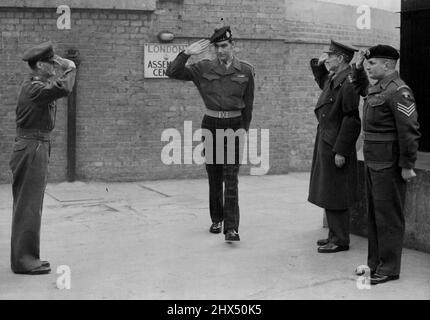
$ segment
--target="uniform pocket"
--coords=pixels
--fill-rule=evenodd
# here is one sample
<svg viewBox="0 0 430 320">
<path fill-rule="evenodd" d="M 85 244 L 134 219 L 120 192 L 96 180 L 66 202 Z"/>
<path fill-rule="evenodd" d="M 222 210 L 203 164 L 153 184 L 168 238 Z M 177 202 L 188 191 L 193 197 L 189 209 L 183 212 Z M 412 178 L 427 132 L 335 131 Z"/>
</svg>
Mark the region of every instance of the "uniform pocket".
<svg viewBox="0 0 430 320">
<path fill-rule="evenodd" d="M 247 83 L 249 78 L 247 77 L 232 77 L 231 80 L 237 83 L 242 84 Z"/>
<path fill-rule="evenodd" d="M 371 107 L 375 107 L 382 106 L 385 102 L 386 101 L 380 98 L 371 98 L 373 99 L 368 99 L 368 101 L 367 101 L 369 106 Z"/>
<path fill-rule="evenodd" d="M 231 86 L 229 86 L 229 93 L 234 96 L 238 97 L 242 97 L 243 95 L 248 82 L 249 77 L 243 77 L 233 76 L 230 78 L 231 84 Z"/>
<path fill-rule="evenodd" d="M 332 130 L 329 130 L 327 129 L 322 131 L 322 135 L 321 135 L 323 140 L 328 143 L 331 147 L 333 147 L 336 141 L 338 133 L 336 131 Z"/>
<path fill-rule="evenodd" d="M 220 76 L 215 74 L 208 73 L 204 73 L 202 76 L 200 83 L 201 88 L 202 88 L 205 93 L 213 93 L 219 91 L 221 91 L 220 82 Z"/>
<path fill-rule="evenodd" d="M 26 149 L 28 145 L 28 141 L 24 140 L 18 140 L 15 144 L 13 149 L 13 153 L 14 152 L 22 151 Z"/>
<path fill-rule="evenodd" d="M 220 79 L 220 76 L 215 74 L 207 73 L 205 73 L 201 76 L 205 79 L 211 81 L 218 79 Z"/>
<path fill-rule="evenodd" d="M 380 170 L 392 167 L 395 162 L 395 156 L 393 148 L 394 148 L 394 141 L 382 142 L 373 142 L 365 141 L 363 148 L 364 158 L 367 165 L 371 168 L 375 170 Z"/>
<path fill-rule="evenodd" d="M 26 157 L 26 153 L 24 152 L 27 148 L 29 143 L 31 143 L 29 141 L 22 139 L 18 139 L 15 143 L 9 164 L 10 169 L 11 167 L 12 172 L 14 172 L 19 162 L 20 162 Z"/>
</svg>

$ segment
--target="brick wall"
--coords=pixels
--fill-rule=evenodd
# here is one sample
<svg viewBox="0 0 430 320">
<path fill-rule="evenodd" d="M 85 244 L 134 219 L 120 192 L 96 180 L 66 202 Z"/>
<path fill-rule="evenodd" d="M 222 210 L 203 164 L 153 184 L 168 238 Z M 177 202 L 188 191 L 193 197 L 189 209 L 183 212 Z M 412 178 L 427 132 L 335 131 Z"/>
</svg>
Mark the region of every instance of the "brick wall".
<svg viewBox="0 0 430 320">
<path fill-rule="evenodd" d="M 309 170 L 316 124 L 312 111 L 319 93 L 313 81 L 308 65 L 309 59 L 317 56 L 328 43 L 330 36 L 359 45 L 369 45 L 382 42 L 398 45 L 398 32 L 390 29 L 360 31 L 355 28 L 355 20 L 349 25 L 340 25 L 329 19 L 315 23 L 305 20 L 292 20 L 288 14 L 288 1 L 278 0 L 263 1 L 253 0 L 232 1 L 222 0 L 198 0 L 169 1 L 157 1 L 157 11 L 72 9 L 72 30 L 56 30 L 56 8 L 0 8 L 0 182 L 10 183 L 8 164 L 13 143 L 16 95 L 27 68 L 18 55 L 33 44 L 52 39 L 60 55 L 70 48 L 80 49 L 82 61 L 78 71 L 77 126 L 77 177 L 81 180 L 113 180 L 118 181 L 194 177 L 205 176 L 204 168 L 196 165 L 181 165 L 165 166 L 160 159 L 161 148 L 167 143 L 160 140 L 162 131 L 167 128 L 176 128 L 182 132 L 184 121 L 193 121 L 193 130 L 200 126 L 203 102 L 193 84 L 167 79 L 143 79 L 143 44 L 156 41 L 157 32 L 171 29 L 176 35 L 175 43 L 188 43 L 210 35 L 221 17 L 231 24 L 237 41 L 237 56 L 252 63 L 256 70 L 255 112 L 252 127 L 270 129 L 270 173 L 285 173 L 291 170 Z M 50 169 L 50 181 L 63 181 L 66 176 L 66 104 L 64 100 L 59 102 Z M 385 15 L 391 19 L 394 14 L 377 11 L 378 15 Z M 248 173 L 250 167 L 244 167 L 243 174 Z M 351 18 L 356 15 L 351 6 Z"/>
</svg>

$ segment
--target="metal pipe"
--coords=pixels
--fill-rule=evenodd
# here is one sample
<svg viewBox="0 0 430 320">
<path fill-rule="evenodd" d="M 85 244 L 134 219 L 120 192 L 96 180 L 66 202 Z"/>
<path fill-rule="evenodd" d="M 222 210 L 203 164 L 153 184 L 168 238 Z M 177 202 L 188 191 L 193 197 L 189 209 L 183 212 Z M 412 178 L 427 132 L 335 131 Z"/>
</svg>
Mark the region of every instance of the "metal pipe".
<svg viewBox="0 0 430 320">
<path fill-rule="evenodd" d="M 75 181 L 76 177 L 76 121 L 77 83 L 77 75 L 76 80 L 71 94 L 68 96 L 67 103 L 67 181 L 71 182 Z M 73 61 L 76 65 L 77 69 L 80 63 L 80 56 L 79 51 L 74 49 L 69 49 L 66 54 L 66 58 Z"/>
</svg>

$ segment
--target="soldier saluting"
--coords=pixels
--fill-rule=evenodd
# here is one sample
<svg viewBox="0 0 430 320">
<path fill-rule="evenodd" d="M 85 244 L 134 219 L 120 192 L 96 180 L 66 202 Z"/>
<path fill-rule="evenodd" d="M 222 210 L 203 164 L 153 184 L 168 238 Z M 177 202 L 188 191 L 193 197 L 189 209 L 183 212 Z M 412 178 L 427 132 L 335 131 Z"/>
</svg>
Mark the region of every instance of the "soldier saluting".
<svg viewBox="0 0 430 320">
<path fill-rule="evenodd" d="M 415 177 L 414 166 L 417 157 L 418 141 L 420 137 L 415 101 L 412 91 L 399 76 L 395 68 L 400 55 L 395 48 L 385 45 L 378 45 L 366 50 L 361 50 L 351 80 L 361 95 L 365 97 L 363 116 L 364 144 L 363 149 L 364 153 L 368 207 L 368 265 L 371 270 L 371 284 L 377 284 L 399 279 L 405 223 L 403 211 L 406 191 L 406 182 Z M 375 85 L 370 85 L 362 63 L 367 59 L 366 69 L 371 79 L 376 80 Z"/>
<path fill-rule="evenodd" d="M 356 142 L 360 134 L 361 126 L 358 109 L 360 97 L 348 79 L 352 71 L 349 64 L 357 50 L 353 47 L 332 40 L 329 51 L 324 54 L 318 59 L 312 59 L 310 65 L 316 81 L 322 91 L 315 108 L 315 112 L 318 122 L 311 172 L 308 201 L 325 209 L 329 230 L 328 239 L 317 240 L 318 252 L 323 253 L 333 253 L 349 250 L 350 239 L 349 234 L 350 214 L 349 209 L 358 199 L 357 186 L 358 178 L 356 148 Z"/>
<path fill-rule="evenodd" d="M 48 165 L 51 147 L 50 136 L 55 125 L 56 109 L 56 100 L 70 94 L 74 85 L 76 70 L 74 62 L 55 55 L 51 42 L 46 42 L 26 50 L 22 59 L 27 62 L 32 72 L 26 76 L 21 86 L 16 109 L 16 127 L 17 135 L 10 164 L 13 175 L 12 187 L 13 191 L 13 208 L 11 246 L 11 269 L 17 274 L 45 274 L 51 271 L 49 262 L 40 260 L 40 234 L 43 199 L 47 181 Z M 60 74 L 56 77 L 55 63 L 59 66 Z"/>
<path fill-rule="evenodd" d="M 167 69 L 166 73 L 169 77 L 180 80 L 193 81 L 200 93 L 206 106 L 205 113 L 202 123 L 202 128 L 212 133 L 213 145 L 205 144 L 205 150 L 206 170 L 208 175 L 210 196 L 210 213 L 212 224 L 209 230 L 212 233 L 220 233 L 224 222 L 225 241 L 240 241 L 238 232 L 239 224 L 238 187 L 238 175 L 240 164 L 239 154 L 241 147 L 242 138 L 236 137 L 233 162 L 228 160 L 224 151 L 224 160 L 220 162 L 217 155 L 227 148 L 225 141 L 218 150 L 216 143 L 219 130 L 225 132 L 231 130 L 238 133 L 242 129 L 248 130 L 251 122 L 254 96 L 254 70 L 252 66 L 234 57 L 234 43 L 229 25 L 216 29 L 209 41 L 203 39 L 192 44 L 179 54 Z M 214 60 L 202 60 L 197 63 L 185 66 L 187 61 L 191 55 L 196 55 L 205 51 L 212 42 L 217 56 Z"/>
</svg>

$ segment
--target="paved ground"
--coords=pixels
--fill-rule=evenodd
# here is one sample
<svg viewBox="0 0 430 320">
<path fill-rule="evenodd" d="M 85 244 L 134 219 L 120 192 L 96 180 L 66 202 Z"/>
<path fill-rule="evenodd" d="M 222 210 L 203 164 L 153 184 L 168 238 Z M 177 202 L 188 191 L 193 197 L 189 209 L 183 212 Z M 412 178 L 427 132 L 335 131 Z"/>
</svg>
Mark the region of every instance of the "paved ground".
<svg viewBox="0 0 430 320">
<path fill-rule="evenodd" d="M 241 243 L 226 244 L 222 235 L 209 234 L 208 191 L 207 180 L 157 181 L 134 183 L 62 183 L 48 185 L 45 201 L 42 234 L 42 258 L 50 259 L 54 272 L 44 276 L 15 276 L 9 269 L 9 249 L 11 206 L 10 185 L 0 185 L 0 299 L 430 299 L 430 255 L 411 250 L 404 250 L 401 279 L 366 290 L 357 289 L 354 268 L 366 261 L 367 240 L 353 235 L 350 251 L 331 255 L 317 254 L 315 241 L 325 236 L 327 231 L 322 228 L 322 210 L 306 202 L 308 174 L 297 173 L 282 176 L 240 177 Z M 71 268 L 71 290 L 59 290 L 56 286 L 56 266 L 67 265 Z"/>
</svg>

